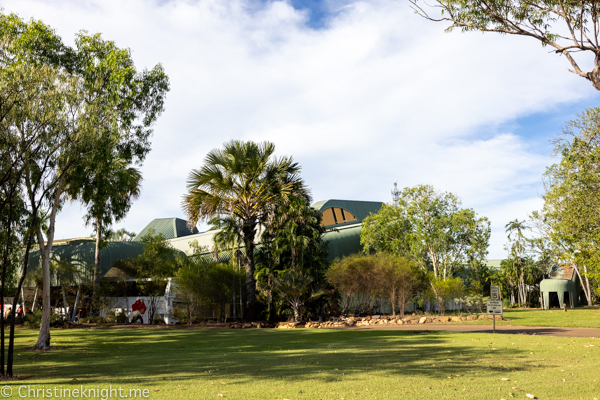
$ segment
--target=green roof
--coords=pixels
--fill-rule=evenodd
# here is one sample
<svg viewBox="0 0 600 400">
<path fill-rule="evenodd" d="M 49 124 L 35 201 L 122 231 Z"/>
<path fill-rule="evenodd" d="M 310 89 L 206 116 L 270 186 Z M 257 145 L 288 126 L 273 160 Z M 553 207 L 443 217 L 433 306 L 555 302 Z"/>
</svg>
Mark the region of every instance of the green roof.
<svg viewBox="0 0 600 400">
<path fill-rule="evenodd" d="M 333 199 L 316 202 L 311 206 L 320 212 L 333 207 L 341 208 L 350 212 L 357 218 L 357 220 L 336 225 L 336 226 L 353 225 L 364 220 L 369 214 L 373 213 L 373 214 L 377 213 L 384 203 L 383 202 L 365 201 L 341 200 Z"/>
<path fill-rule="evenodd" d="M 177 218 L 163 218 L 159 219 L 155 219 L 146 226 L 133 240 L 139 242 L 141 238 L 148 234 L 150 230 L 154 230 L 154 234 L 162 234 L 167 239 L 171 239 L 186 236 L 193 234 L 199 233 L 198 229 L 194 226 L 193 231 L 189 229 L 187 221 Z"/>
<path fill-rule="evenodd" d="M 79 244 L 67 245 L 53 246 L 50 255 L 51 263 L 67 262 L 77 267 L 82 276 L 81 281 L 76 283 L 87 283 L 93 281 L 93 269 L 95 258 L 95 242 L 84 242 Z M 112 267 L 117 261 L 135 258 L 143 252 L 144 245 L 138 242 L 108 242 L 105 248 L 100 251 L 100 277 L 103 277 Z M 41 267 L 41 259 L 39 250 L 30 253 L 28 268 L 28 272 L 33 272 Z M 56 286 L 60 285 L 53 273 L 51 280 L 51 285 Z"/>
<path fill-rule="evenodd" d="M 362 247 L 360 243 L 360 235 L 362 224 L 360 223 L 351 225 L 343 226 L 335 230 L 331 230 L 325 233 L 323 237 L 324 241 L 328 242 L 328 261 L 332 261 L 337 258 L 342 258 L 349 255 L 361 252 L 362 251 Z"/>
</svg>

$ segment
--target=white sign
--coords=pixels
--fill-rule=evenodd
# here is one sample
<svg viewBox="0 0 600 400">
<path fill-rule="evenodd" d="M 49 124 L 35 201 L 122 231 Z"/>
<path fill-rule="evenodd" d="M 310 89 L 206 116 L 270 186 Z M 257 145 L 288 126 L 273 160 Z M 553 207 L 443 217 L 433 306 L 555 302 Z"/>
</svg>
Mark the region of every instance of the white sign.
<svg viewBox="0 0 600 400">
<path fill-rule="evenodd" d="M 492 301 L 499 301 L 500 299 L 500 293 L 499 286 L 497 285 L 491 285 L 490 290 L 490 296 Z"/>
<path fill-rule="evenodd" d="M 487 300 L 487 314 L 494 315 L 503 315 L 502 302 L 502 301 L 493 300 L 489 300 L 488 302 Z"/>
</svg>

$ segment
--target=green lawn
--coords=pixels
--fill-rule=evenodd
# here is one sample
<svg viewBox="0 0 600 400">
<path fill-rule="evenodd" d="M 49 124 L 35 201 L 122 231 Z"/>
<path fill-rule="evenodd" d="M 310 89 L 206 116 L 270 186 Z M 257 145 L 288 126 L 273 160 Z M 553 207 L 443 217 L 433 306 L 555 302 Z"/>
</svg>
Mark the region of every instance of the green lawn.
<svg viewBox="0 0 600 400">
<path fill-rule="evenodd" d="M 580 308 L 570 309 L 566 312 L 556 309 L 551 310 L 531 309 L 506 309 L 503 311 L 506 321 L 496 321 L 496 325 L 534 326 L 563 327 L 577 327 L 600 328 L 600 307 L 582 307 Z M 482 321 L 475 321 L 461 322 L 464 324 L 491 324 L 492 322 L 488 320 Z"/>
<path fill-rule="evenodd" d="M 232 399 L 494 399 L 524 398 L 528 392 L 540 399 L 600 399 L 598 364 L 600 360 L 600 339 L 434 332 L 423 334 L 405 331 L 358 331 L 303 329 L 290 330 L 258 329 L 237 330 L 223 329 L 206 330 L 192 329 L 89 329 L 52 330 L 52 338 L 57 350 L 43 353 L 26 350 L 34 344 L 37 332 L 21 328 L 17 333 L 16 373 L 30 378 L 9 383 L 16 399 L 19 387 L 41 389 L 110 388 L 133 388 L 148 389 L 151 399 L 217 399 L 222 397 Z"/>
</svg>

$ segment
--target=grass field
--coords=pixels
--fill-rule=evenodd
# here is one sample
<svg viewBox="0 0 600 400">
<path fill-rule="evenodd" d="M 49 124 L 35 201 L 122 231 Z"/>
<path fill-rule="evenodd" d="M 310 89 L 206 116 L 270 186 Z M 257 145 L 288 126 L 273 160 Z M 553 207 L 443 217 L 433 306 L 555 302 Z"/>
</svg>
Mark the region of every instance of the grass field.
<svg viewBox="0 0 600 400">
<path fill-rule="evenodd" d="M 28 389 L 61 389 L 122 387 L 127 395 L 130 388 L 148 389 L 148 398 L 157 399 L 392 399 L 495 399 L 524 398 L 528 392 L 540 399 L 600 399 L 600 376 L 597 371 L 600 358 L 600 339 L 434 332 L 424 334 L 406 331 L 357 331 L 301 329 L 293 330 L 159 329 L 88 329 L 52 330 L 52 338 L 57 350 L 42 353 L 28 350 L 35 342 L 37 331 L 22 329 L 17 331 L 16 373 L 29 378 L 8 383 L 17 399 L 20 386 L 22 395 Z"/>
<path fill-rule="evenodd" d="M 496 321 L 497 325 L 536 326 L 561 327 L 577 327 L 600 328 L 600 307 L 582 307 L 580 308 L 570 309 L 566 312 L 556 309 L 551 310 L 531 309 L 507 309 L 503 310 L 505 321 Z M 461 323 L 465 324 L 492 324 L 489 320 L 481 321 L 467 321 Z"/>
</svg>

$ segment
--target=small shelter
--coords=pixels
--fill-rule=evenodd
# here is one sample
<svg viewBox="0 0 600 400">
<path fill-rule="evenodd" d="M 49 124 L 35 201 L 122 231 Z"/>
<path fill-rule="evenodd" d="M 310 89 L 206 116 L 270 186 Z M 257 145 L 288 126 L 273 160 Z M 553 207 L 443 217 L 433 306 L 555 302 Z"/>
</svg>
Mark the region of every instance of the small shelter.
<svg viewBox="0 0 600 400">
<path fill-rule="evenodd" d="M 542 295 L 543 308 L 548 309 L 554 307 L 562 308 L 565 303 L 569 308 L 573 308 L 578 305 L 578 283 L 576 279 L 576 271 L 573 266 L 556 265 L 552 267 L 549 279 L 545 279 L 540 282 L 540 291 Z"/>
</svg>

